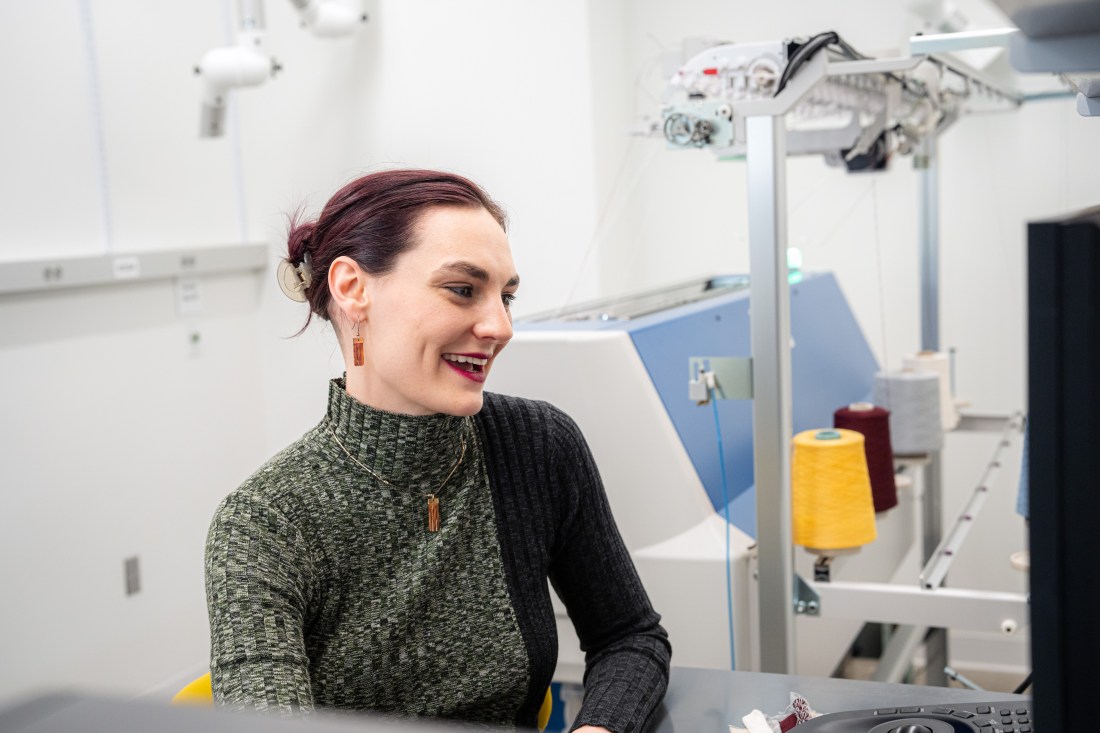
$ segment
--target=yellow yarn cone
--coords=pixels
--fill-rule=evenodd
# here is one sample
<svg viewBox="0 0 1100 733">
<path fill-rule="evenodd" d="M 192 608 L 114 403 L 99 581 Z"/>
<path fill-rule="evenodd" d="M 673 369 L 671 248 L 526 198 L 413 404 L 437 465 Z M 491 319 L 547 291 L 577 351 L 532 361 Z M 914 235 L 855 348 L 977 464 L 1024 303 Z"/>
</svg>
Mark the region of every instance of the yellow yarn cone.
<svg viewBox="0 0 1100 733">
<path fill-rule="evenodd" d="M 864 436 L 849 429 L 803 431 L 793 439 L 792 472 L 792 503 L 793 539 L 796 544 L 815 550 L 838 550 L 859 547 L 873 541 L 877 535 L 871 487 L 864 449 Z"/>
</svg>

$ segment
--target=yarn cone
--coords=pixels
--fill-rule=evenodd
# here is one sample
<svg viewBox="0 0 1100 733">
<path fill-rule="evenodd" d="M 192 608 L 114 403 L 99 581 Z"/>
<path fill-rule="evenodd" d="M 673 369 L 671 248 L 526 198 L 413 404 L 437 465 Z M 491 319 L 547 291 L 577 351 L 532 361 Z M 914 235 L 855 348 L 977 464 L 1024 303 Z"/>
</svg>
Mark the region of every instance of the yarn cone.
<svg viewBox="0 0 1100 733">
<path fill-rule="evenodd" d="M 862 434 L 865 440 L 865 452 L 871 484 L 874 508 L 876 514 L 885 511 L 897 505 L 898 501 L 890 436 L 889 423 L 890 411 L 867 403 L 856 403 L 849 406 L 840 408 L 834 414 L 834 428 L 853 430 Z"/>
<path fill-rule="evenodd" d="M 897 455 L 920 455 L 941 450 L 944 442 L 941 414 L 939 376 L 932 372 L 901 371 L 875 374 L 874 391 L 874 403 L 890 411 L 890 429 L 893 452 Z"/>
<path fill-rule="evenodd" d="M 810 430 L 797 434 L 793 441 L 792 470 L 792 510 L 794 543 L 815 551 L 841 550 L 860 547 L 873 541 L 877 535 L 871 487 L 865 454 L 865 442 L 862 434 L 851 430 Z"/>
</svg>

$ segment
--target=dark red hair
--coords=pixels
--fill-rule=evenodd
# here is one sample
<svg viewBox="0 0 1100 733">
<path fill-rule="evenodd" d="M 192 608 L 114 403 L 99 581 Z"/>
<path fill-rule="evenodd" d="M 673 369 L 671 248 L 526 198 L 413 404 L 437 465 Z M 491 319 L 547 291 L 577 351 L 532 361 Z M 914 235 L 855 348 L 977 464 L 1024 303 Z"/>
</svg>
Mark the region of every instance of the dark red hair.
<svg viewBox="0 0 1100 733">
<path fill-rule="evenodd" d="M 328 321 L 331 296 L 328 288 L 327 275 L 331 263 L 340 256 L 351 257 L 369 274 L 382 275 L 392 270 L 398 256 L 415 245 L 414 230 L 419 217 L 428 208 L 439 206 L 484 207 L 505 230 L 507 223 L 504 211 L 478 185 L 459 175 L 430 170 L 400 169 L 368 174 L 347 184 L 331 197 L 315 221 L 302 221 L 299 215 L 292 216 L 289 229 L 287 261 L 295 265 L 300 264 L 308 251 L 311 262 L 312 282 L 306 293 L 311 310 L 306 326 L 314 313 Z"/>
</svg>

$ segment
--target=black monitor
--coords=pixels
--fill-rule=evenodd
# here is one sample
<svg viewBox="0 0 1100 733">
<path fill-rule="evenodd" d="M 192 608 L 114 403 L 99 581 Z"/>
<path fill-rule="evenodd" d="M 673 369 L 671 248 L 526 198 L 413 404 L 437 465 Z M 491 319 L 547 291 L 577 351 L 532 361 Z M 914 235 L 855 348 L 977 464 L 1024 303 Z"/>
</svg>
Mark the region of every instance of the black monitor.
<svg viewBox="0 0 1100 733">
<path fill-rule="evenodd" d="M 1097 695 L 1100 666 L 1100 211 L 1100 207 L 1061 219 L 1028 224 L 1029 374 L 1029 483 L 1031 571 L 1031 635 L 1035 729 L 1044 733 L 1093 729 L 1096 725 Z"/>
</svg>

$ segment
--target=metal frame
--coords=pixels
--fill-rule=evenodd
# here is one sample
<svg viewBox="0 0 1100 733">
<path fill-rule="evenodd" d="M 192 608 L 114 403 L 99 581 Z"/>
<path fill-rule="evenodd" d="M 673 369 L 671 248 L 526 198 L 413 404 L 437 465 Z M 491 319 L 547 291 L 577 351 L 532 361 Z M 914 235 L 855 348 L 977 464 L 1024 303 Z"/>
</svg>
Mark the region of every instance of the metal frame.
<svg viewBox="0 0 1100 733">
<path fill-rule="evenodd" d="M 966 88 L 1019 106 L 1021 96 L 952 58 L 915 54 L 893 59 L 829 60 L 829 53 L 820 53 L 810 58 L 777 96 L 739 100 L 735 107 L 721 97 L 691 101 L 689 115 L 701 115 L 697 127 L 711 131 L 697 140 L 694 131 L 688 143 L 670 139 L 676 145 L 711 146 L 719 153 L 735 139 L 738 122 L 743 121 L 749 209 L 751 329 L 754 456 L 758 540 L 756 602 L 752 604 L 758 631 L 758 670 L 788 674 L 794 667 L 794 614 L 811 612 L 811 594 L 817 587 L 826 588 L 830 598 L 845 598 L 838 584 L 821 584 L 798 592 L 798 608 L 795 603 L 791 523 L 790 450 L 792 422 L 789 283 L 786 260 L 786 155 L 813 151 L 812 146 L 833 140 L 815 132 L 787 132 L 785 116 L 825 79 L 840 75 L 906 73 L 926 60 L 962 78 Z M 942 110 L 938 123 L 919 140 L 916 161 L 920 176 L 921 348 L 939 349 L 939 193 L 936 137 L 954 122 L 958 113 L 952 105 Z M 941 545 L 942 470 L 939 454 L 931 454 L 922 469 L 924 484 L 922 557 L 927 563 Z M 887 666 L 895 668 L 924 634 L 923 619 L 902 613 L 906 620 L 875 612 L 888 621 L 910 624 L 890 647 Z M 946 633 L 941 626 L 928 634 L 929 682 L 947 684 L 941 672 L 946 663 Z M 690 366 L 695 395 L 706 397 L 698 360 Z M 936 591 L 938 598 L 958 597 L 984 603 L 971 592 Z M 850 597 L 867 595 L 870 586 L 843 586 Z M 959 607 L 947 612 L 940 610 L 931 618 L 953 619 Z M 904 594 L 921 589 L 898 590 L 878 583 L 877 590 Z M 820 607 L 824 615 L 837 615 L 826 607 L 830 602 L 823 593 Z M 856 603 L 851 618 L 868 618 Z"/>
<path fill-rule="evenodd" d="M 940 346 L 939 329 L 939 213 L 938 148 L 936 136 L 932 135 L 923 140 L 916 154 L 915 165 L 919 172 L 919 217 L 921 320 L 921 343 L 924 350 L 938 351 Z M 922 500 L 922 543 L 921 560 L 926 563 L 933 558 L 942 538 L 942 493 L 943 473 L 940 453 L 930 453 L 928 464 L 922 470 L 923 491 Z M 947 679 L 943 669 L 949 661 L 946 628 L 932 627 L 926 634 L 926 682 L 931 685 L 946 686 Z"/>
<path fill-rule="evenodd" d="M 912 659 L 916 649 L 924 640 L 928 630 L 925 626 L 902 625 L 895 629 L 881 655 L 871 679 L 875 681 L 886 682 L 898 682 L 903 680 L 912 665 Z"/>
<path fill-rule="evenodd" d="M 786 163 L 786 132 L 784 115 L 800 101 L 827 72 L 825 53 L 817 55 L 778 97 L 743 104 L 746 126 L 750 256 L 750 315 L 753 391 L 753 442 L 758 538 L 758 576 L 770 580 L 758 583 L 759 670 L 784 674 L 794 670 L 794 579 L 791 537 L 790 438 L 793 427 L 791 388 L 790 305 L 787 260 Z"/>
<path fill-rule="evenodd" d="M 934 589 L 941 586 L 951 565 L 956 557 L 981 510 L 989 493 L 989 488 L 995 481 L 1001 469 L 1001 455 L 1005 449 L 1012 445 L 1012 437 L 1023 430 L 1023 413 L 1016 413 L 1004 421 L 1004 428 L 989 462 L 965 507 L 959 515 L 952 529 L 944 536 L 927 561 L 920 575 L 920 585 L 926 589 Z"/>
<path fill-rule="evenodd" d="M 786 172 L 785 123 L 782 115 L 760 115 L 746 118 L 748 191 L 749 201 L 751 340 L 753 359 L 753 441 L 760 575 L 778 582 L 760 583 L 760 657 L 761 671 L 783 673 L 794 671 L 793 573 L 789 441 L 793 427 L 791 386 L 790 321 L 789 287 L 786 257 Z"/>
<path fill-rule="evenodd" d="M 748 176 L 754 440 L 754 464 L 756 477 L 759 581 L 756 614 L 759 625 L 759 670 L 786 674 L 794 670 L 794 579 L 791 537 L 790 445 L 792 428 L 789 289 L 787 268 L 785 163 L 787 148 L 784 115 L 823 78 L 831 74 L 901 71 L 915 67 L 922 59 L 909 58 L 828 63 L 823 53 L 813 58 L 776 98 L 745 102 L 737 108 L 746 121 L 746 164 Z M 988 628 L 987 615 L 999 615 L 997 629 L 1006 612 L 1026 614 L 1026 600 L 1014 594 L 993 594 L 942 589 L 934 592 L 888 585 L 819 583 L 811 587 L 820 594 L 820 615 L 885 621 L 907 625 L 889 650 L 888 666 L 895 670 L 924 635 L 924 624 L 931 620 L 935 628 L 927 635 L 928 683 L 947 685 L 942 669 L 947 663 L 946 627 L 960 616 L 982 620 L 982 628 Z M 939 348 L 939 201 L 936 137 L 955 120 L 947 117 L 922 143 L 917 159 L 920 172 L 921 312 L 922 348 Z M 938 454 L 933 454 L 924 468 L 923 559 L 932 559 L 941 542 L 942 468 Z M 1020 96 L 999 87 L 954 60 L 927 57 L 1003 98 L 1020 104 Z M 965 602 L 966 613 L 960 614 L 960 601 Z"/>
<path fill-rule="evenodd" d="M 911 37 L 909 41 L 909 51 L 911 55 L 946 53 L 975 49 L 980 49 L 994 47 L 1008 47 L 1012 36 L 1019 34 L 1019 30 L 1015 28 L 994 29 L 936 34 L 926 34 Z"/>
<path fill-rule="evenodd" d="M 1004 632 L 1025 626 L 1028 622 L 1028 603 L 1026 594 L 950 588 L 925 589 L 915 586 L 905 586 L 887 583 L 855 582 L 811 583 L 820 600 L 819 615 L 823 618 L 854 619 L 919 627 L 925 624 L 943 628 Z"/>
</svg>

